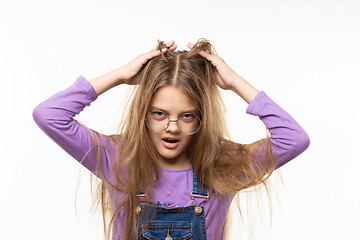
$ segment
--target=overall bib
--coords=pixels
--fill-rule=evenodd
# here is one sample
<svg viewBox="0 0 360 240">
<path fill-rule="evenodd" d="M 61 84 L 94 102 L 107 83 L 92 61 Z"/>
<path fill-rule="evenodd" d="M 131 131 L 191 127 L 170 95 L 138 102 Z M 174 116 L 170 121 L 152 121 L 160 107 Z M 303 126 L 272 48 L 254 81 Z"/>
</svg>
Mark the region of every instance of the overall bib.
<svg viewBox="0 0 360 240">
<path fill-rule="evenodd" d="M 148 239 L 155 240 L 183 240 L 187 239 L 206 240 L 207 238 L 206 234 L 205 217 L 203 202 L 209 199 L 209 195 L 207 189 L 200 182 L 195 175 L 194 168 L 192 169 L 193 179 L 193 188 L 189 198 L 193 199 L 202 198 L 203 201 L 198 205 L 194 205 L 185 207 L 176 207 L 172 208 L 147 205 L 140 202 L 140 204 L 137 208 L 137 214 L 140 218 L 140 231 L 144 231 L 144 232 L 139 239 L 144 240 Z M 156 208 L 156 215 L 150 223 L 146 223 L 146 219 L 153 215 L 151 215 Z M 141 190 L 137 197 L 145 196 L 145 191 Z"/>
</svg>

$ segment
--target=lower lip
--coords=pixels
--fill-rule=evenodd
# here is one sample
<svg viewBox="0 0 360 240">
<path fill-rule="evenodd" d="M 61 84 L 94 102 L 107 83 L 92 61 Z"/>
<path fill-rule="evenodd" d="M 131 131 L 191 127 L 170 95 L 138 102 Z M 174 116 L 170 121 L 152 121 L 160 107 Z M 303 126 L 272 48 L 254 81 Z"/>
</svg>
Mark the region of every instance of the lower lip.
<svg viewBox="0 0 360 240">
<path fill-rule="evenodd" d="M 179 143 L 180 142 L 170 143 L 163 140 L 162 141 L 164 146 L 167 148 L 171 149 L 176 147 Z"/>
</svg>

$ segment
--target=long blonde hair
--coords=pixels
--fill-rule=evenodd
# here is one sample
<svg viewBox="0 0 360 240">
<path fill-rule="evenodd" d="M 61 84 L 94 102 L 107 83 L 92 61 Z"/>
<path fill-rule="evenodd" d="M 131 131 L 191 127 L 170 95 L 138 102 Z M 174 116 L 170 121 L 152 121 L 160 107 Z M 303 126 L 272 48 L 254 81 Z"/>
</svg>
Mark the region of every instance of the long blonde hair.
<svg viewBox="0 0 360 240">
<path fill-rule="evenodd" d="M 162 86 L 176 86 L 183 90 L 186 95 L 193 99 L 199 111 L 202 122 L 201 128 L 192 138 L 192 143 L 187 151 L 198 178 L 209 190 L 210 194 L 229 196 L 247 188 L 260 184 L 267 185 L 266 181 L 275 168 L 275 161 L 273 156 L 269 137 L 250 144 L 238 144 L 229 140 L 225 123 L 221 95 L 216 83 L 214 66 L 207 60 L 199 55 L 198 51 L 204 51 L 216 54 L 210 42 L 205 39 L 200 39 L 190 51 L 168 51 L 148 61 L 138 73 L 139 80 L 125 119 L 122 123 L 118 134 L 109 135 L 108 138 L 116 148 L 116 152 L 112 170 L 115 174 L 114 179 L 107 179 L 101 167 L 101 148 L 97 145 L 94 137 L 94 148 L 97 152 L 98 168 L 103 180 L 99 184 L 98 191 L 93 205 L 101 206 L 103 218 L 105 239 L 110 239 L 110 233 L 114 226 L 114 219 L 120 208 L 123 212 L 121 220 L 123 225 L 122 232 L 122 239 L 137 239 L 139 234 L 135 211 L 139 203 L 137 196 L 138 191 L 143 187 L 149 189 L 145 200 L 152 202 L 154 195 L 154 185 L 159 178 L 161 173 L 158 161 L 159 156 L 150 140 L 144 120 L 149 108 L 153 96 Z M 123 198 L 114 205 L 110 205 L 109 191 L 119 191 L 123 192 Z M 165 42 L 158 42 L 157 50 L 166 47 Z M 106 183 L 110 188 L 106 187 Z"/>
</svg>

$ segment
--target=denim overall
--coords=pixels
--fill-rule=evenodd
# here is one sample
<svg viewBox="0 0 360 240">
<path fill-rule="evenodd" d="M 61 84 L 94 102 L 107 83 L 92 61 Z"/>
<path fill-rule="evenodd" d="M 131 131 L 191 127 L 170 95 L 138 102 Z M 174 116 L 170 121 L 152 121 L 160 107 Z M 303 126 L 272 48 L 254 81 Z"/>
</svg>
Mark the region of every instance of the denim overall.
<svg viewBox="0 0 360 240">
<path fill-rule="evenodd" d="M 140 218 L 140 231 L 143 230 L 144 232 L 139 239 L 144 240 L 148 239 L 155 240 L 183 240 L 188 239 L 207 240 L 205 222 L 205 217 L 203 203 L 204 201 L 208 200 L 209 196 L 207 189 L 202 185 L 195 175 L 194 167 L 192 171 L 193 175 L 193 188 L 190 197 L 191 199 L 202 198 L 203 200 L 200 205 L 195 205 L 184 207 L 176 207 L 172 208 L 153 206 L 140 203 L 137 209 L 137 214 Z M 146 224 L 146 217 L 151 216 L 151 215 L 156 207 L 156 214 L 154 220 Z M 145 191 L 142 189 L 137 197 L 141 197 L 145 195 Z"/>
</svg>

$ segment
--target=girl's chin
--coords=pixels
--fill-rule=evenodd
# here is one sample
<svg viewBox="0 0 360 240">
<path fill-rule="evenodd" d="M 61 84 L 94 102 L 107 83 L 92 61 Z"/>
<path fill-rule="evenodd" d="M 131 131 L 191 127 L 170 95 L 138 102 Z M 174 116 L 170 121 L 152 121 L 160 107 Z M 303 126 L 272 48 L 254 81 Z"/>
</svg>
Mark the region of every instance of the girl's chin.
<svg viewBox="0 0 360 240">
<path fill-rule="evenodd" d="M 183 156 L 176 151 L 172 150 L 164 149 L 165 150 L 161 151 L 158 152 L 162 159 L 163 159 L 167 162 L 172 162 L 179 161 L 177 160 L 183 157 Z"/>
<path fill-rule="evenodd" d="M 178 155 L 176 154 L 167 154 L 163 153 L 162 155 L 160 152 L 160 155 L 162 159 L 168 161 L 166 162 L 171 161 L 175 161 L 178 157 Z"/>
</svg>

